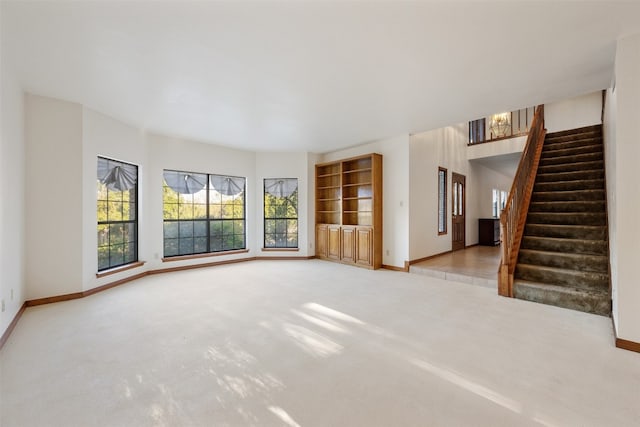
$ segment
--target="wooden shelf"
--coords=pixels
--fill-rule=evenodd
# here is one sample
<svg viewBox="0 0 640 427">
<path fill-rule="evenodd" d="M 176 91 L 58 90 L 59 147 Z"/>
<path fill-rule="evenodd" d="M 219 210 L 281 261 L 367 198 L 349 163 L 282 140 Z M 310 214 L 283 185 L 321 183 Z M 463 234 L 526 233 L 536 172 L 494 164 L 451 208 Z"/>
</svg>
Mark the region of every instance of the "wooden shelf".
<svg viewBox="0 0 640 427">
<path fill-rule="evenodd" d="M 361 169 L 356 169 L 343 171 L 343 174 L 347 174 L 363 172 L 370 172 L 373 170 L 370 168 L 363 168 Z"/>
<path fill-rule="evenodd" d="M 315 178 L 316 192 L 316 254 L 318 258 L 375 269 L 382 266 L 382 156 L 378 154 L 368 154 L 317 165 Z"/>
<path fill-rule="evenodd" d="M 361 183 L 343 184 L 342 188 L 343 187 L 348 187 L 365 186 L 369 186 L 373 183 L 369 182 L 361 182 Z"/>
</svg>

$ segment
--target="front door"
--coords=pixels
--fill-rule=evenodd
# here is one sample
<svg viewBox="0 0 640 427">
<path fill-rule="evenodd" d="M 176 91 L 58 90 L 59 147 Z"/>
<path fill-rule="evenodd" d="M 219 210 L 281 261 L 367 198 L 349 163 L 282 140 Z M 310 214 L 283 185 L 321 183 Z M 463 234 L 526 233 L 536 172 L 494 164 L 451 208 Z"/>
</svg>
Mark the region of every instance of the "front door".
<svg viewBox="0 0 640 427">
<path fill-rule="evenodd" d="M 453 204 L 452 209 L 452 250 L 454 251 L 465 248 L 465 221 L 466 205 L 465 201 L 466 197 L 465 184 L 465 176 L 452 172 L 452 200 Z"/>
</svg>

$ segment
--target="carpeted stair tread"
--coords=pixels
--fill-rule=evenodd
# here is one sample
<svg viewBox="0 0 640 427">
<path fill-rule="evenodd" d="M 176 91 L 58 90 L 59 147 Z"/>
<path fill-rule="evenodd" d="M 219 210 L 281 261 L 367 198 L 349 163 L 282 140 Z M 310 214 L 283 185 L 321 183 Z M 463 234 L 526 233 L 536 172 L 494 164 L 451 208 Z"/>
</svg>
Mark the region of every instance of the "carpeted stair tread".
<svg viewBox="0 0 640 427">
<path fill-rule="evenodd" d="M 538 173 L 536 177 L 536 183 L 551 182 L 568 181 L 583 180 L 604 179 L 604 171 L 601 169 L 597 169 L 595 170 L 587 170 L 563 172 L 543 173 Z"/>
<path fill-rule="evenodd" d="M 603 212 L 572 212 L 568 213 L 562 212 L 529 212 L 526 219 L 527 224 L 540 224 L 563 225 L 606 225 L 606 214 Z"/>
<path fill-rule="evenodd" d="M 579 128 L 561 131 L 551 132 L 553 133 L 547 133 L 545 139 L 552 139 L 552 140 L 563 137 L 575 137 L 576 135 L 591 134 L 601 136 L 602 125 L 597 125 L 591 125 Z"/>
<path fill-rule="evenodd" d="M 604 240 L 608 234 L 605 226 L 583 225 L 575 225 L 541 224 L 526 224 L 524 234 L 527 236 L 548 237 L 555 238 L 569 238 L 591 240 Z"/>
<path fill-rule="evenodd" d="M 595 160 L 593 161 L 588 161 L 582 162 L 574 161 L 570 163 L 539 166 L 538 169 L 538 174 L 542 174 L 564 172 L 574 171 L 595 170 L 599 170 L 603 169 L 604 165 L 604 160 Z"/>
<path fill-rule="evenodd" d="M 603 141 L 601 124 L 546 135 L 536 176 L 515 271 L 514 294 L 518 298 L 604 315 L 610 315 L 608 238 L 607 226 Z"/>
<path fill-rule="evenodd" d="M 514 280 L 514 296 L 520 299 L 591 313 L 606 316 L 610 315 L 611 307 L 611 303 L 608 290 L 600 290 L 578 289 L 571 287 L 540 283 L 522 280 Z"/>
<path fill-rule="evenodd" d="M 519 253 L 518 263 L 548 267 L 552 267 L 578 271 L 608 273 L 608 258 L 605 256 L 555 252 L 529 249 L 521 249 Z"/>
<path fill-rule="evenodd" d="M 602 150 L 602 144 L 592 144 L 594 145 L 589 145 L 575 148 L 571 148 L 558 150 L 545 151 L 544 148 L 541 154 L 541 159 L 544 159 L 554 157 L 575 156 L 580 154 L 584 154 L 598 152 Z"/>
<path fill-rule="evenodd" d="M 608 246 L 606 240 L 583 239 L 533 236 L 524 235 L 521 245 L 521 249 L 528 249 L 553 252 L 583 254 L 599 255 L 608 256 L 607 252 Z"/>
<path fill-rule="evenodd" d="M 593 152 L 572 155 L 562 156 L 557 156 L 545 158 L 540 158 L 539 166 L 546 166 L 560 164 L 568 164 L 576 162 L 583 162 L 592 161 L 603 160 L 603 151 Z"/>
<path fill-rule="evenodd" d="M 605 193 L 603 189 L 591 189 L 587 190 L 561 191 L 539 191 L 532 194 L 531 202 L 554 201 L 574 201 L 605 200 Z"/>
<path fill-rule="evenodd" d="M 567 141 L 561 142 L 550 142 L 549 140 L 545 140 L 545 144 L 543 148 L 544 152 L 566 149 L 580 147 L 587 145 L 600 145 L 603 143 L 602 138 L 590 137 L 589 138 L 579 139 L 572 139 Z"/>
<path fill-rule="evenodd" d="M 587 190 L 592 189 L 604 189 L 604 178 L 600 179 L 574 180 L 563 181 L 535 182 L 533 191 L 536 192 L 559 191 Z"/>
<path fill-rule="evenodd" d="M 603 212 L 606 207 L 606 204 L 604 200 L 598 201 L 553 201 L 531 202 L 529 208 L 529 212 Z"/>
<path fill-rule="evenodd" d="M 515 272 L 515 278 L 534 282 L 555 284 L 561 286 L 571 286 L 577 289 L 589 289 L 593 290 L 604 289 L 608 290 L 609 286 L 609 279 L 607 273 L 580 271 L 555 267 L 542 266 L 522 263 L 518 263 Z"/>
</svg>

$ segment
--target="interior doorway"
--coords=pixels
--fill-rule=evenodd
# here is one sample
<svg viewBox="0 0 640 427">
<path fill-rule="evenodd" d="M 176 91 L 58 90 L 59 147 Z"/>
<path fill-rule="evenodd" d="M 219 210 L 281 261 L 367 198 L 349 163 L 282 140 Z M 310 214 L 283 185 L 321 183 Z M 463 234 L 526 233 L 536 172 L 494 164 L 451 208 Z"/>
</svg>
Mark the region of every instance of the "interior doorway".
<svg viewBox="0 0 640 427">
<path fill-rule="evenodd" d="M 454 251 L 466 248 L 465 247 L 465 228 L 466 202 L 466 185 L 465 187 L 466 176 L 452 172 L 452 245 L 452 250 Z"/>
</svg>

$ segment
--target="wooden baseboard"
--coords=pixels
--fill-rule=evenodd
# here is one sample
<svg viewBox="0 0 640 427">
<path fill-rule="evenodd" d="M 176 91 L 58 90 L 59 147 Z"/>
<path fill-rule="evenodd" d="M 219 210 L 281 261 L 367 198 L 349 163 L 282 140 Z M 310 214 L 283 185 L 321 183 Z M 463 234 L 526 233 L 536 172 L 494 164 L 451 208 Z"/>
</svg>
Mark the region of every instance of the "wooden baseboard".
<svg viewBox="0 0 640 427">
<path fill-rule="evenodd" d="M 21 307 L 14 317 L 12 321 L 7 328 L 0 338 L 0 351 L 8 339 L 13 330 L 27 307 L 26 303 L 23 303 Z"/>
<path fill-rule="evenodd" d="M 618 338 L 617 333 L 617 326 L 614 318 L 615 317 L 611 316 L 612 324 L 615 340 L 615 346 L 622 349 L 626 350 L 640 353 L 640 343 L 624 339 Z"/>
<path fill-rule="evenodd" d="M 256 256 L 255 259 L 258 260 L 306 260 L 313 259 L 316 257 L 314 256 Z"/>
<path fill-rule="evenodd" d="M 75 293 L 67 294 L 48 297 L 30 300 L 25 301 L 26 307 L 29 307 L 41 305 L 66 301 L 77 299 L 84 297 L 84 292 L 77 292 Z"/>
<path fill-rule="evenodd" d="M 452 250 L 448 250 L 440 253 L 425 257 L 408 261 L 408 266 L 412 265 L 425 261 L 444 255 L 454 252 Z"/>
<path fill-rule="evenodd" d="M 632 341 L 619 338 L 616 338 L 615 343 L 616 347 L 619 348 L 626 350 L 640 353 L 640 343 Z"/>
<path fill-rule="evenodd" d="M 405 265 L 404 267 L 400 267 L 382 264 L 381 268 L 394 271 L 404 272 L 408 272 L 409 271 L 408 268 L 406 261 L 405 260 Z"/>
</svg>

